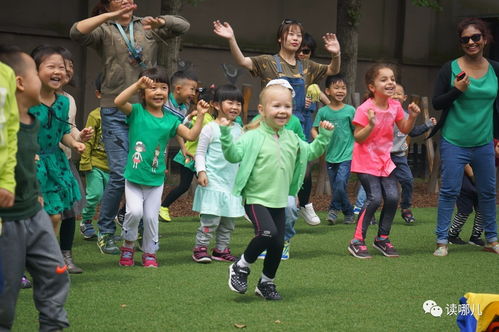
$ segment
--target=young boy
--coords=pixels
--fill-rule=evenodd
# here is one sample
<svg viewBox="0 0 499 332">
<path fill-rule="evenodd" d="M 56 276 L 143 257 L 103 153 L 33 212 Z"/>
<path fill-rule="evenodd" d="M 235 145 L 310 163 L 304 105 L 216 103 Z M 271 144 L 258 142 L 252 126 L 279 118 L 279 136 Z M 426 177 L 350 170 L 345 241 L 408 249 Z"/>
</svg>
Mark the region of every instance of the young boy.
<svg viewBox="0 0 499 332">
<path fill-rule="evenodd" d="M 195 115 L 195 111 L 186 116 L 189 107 L 189 103 L 195 98 L 198 83 L 198 79 L 194 73 L 187 71 L 176 71 L 171 78 L 171 91 L 167 102 L 164 106 L 164 109 L 172 113 L 180 119 L 185 125 Z M 178 136 L 176 138 L 180 148 L 179 154 L 184 155 L 180 157 L 176 156 L 175 161 L 181 164 L 180 173 L 180 181 L 179 185 L 170 191 L 161 204 L 159 215 L 159 220 L 165 222 L 171 221 L 169 210 L 169 206 L 188 190 L 191 184 L 195 171 L 187 165 L 192 165 L 193 156 L 189 156 L 185 147 L 184 140 Z"/>
<path fill-rule="evenodd" d="M 344 223 L 349 224 L 354 223 L 354 217 L 353 208 L 348 198 L 347 187 L 349 177 L 354 141 L 352 121 L 356 110 L 353 106 L 342 103 L 347 94 L 347 87 L 343 78 L 339 75 L 326 77 L 325 93 L 330 98 L 330 103 L 319 110 L 315 119 L 311 133 L 314 138 L 318 135 L 318 127 L 320 122 L 326 120 L 334 124 L 335 128 L 329 145 L 326 152 L 327 169 L 333 196 L 330 205 L 327 219 L 330 224 L 335 224 L 341 211 L 344 215 Z"/>
<path fill-rule="evenodd" d="M 104 188 L 109 180 L 109 169 L 106 152 L 104 146 L 102 138 L 102 128 L 101 123 L 100 106 L 89 113 L 85 128 L 93 128 L 94 134 L 92 138 L 85 143 L 86 148 L 81 155 L 80 164 L 79 168 L 81 172 L 86 172 L 86 204 L 82 212 L 82 219 L 80 222 L 80 232 L 86 240 L 92 239 L 96 237 L 96 232 L 92 224 L 92 220 L 94 216 L 96 208 L 100 201 L 104 192 Z M 101 98 L 101 75 L 99 75 L 95 82 L 97 99 Z"/>
<path fill-rule="evenodd" d="M 15 70 L 16 98 L 19 110 L 20 126 L 18 137 L 17 164 L 15 170 L 16 187 L 14 204 L 10 208 L 4 207 L 0 209 L 1 226 L 0 247 L 0 255 L 4 265 L 9 267 L 4 272 L 4 283 L 5 289 L 0 300 L 0 330 L 11 330 L 14 321 L 15 305 L 21 284 L 20 279 L 26 267 L 34 279 L 34 299 L 39 315 L 39 331 L 53 331 L 69 327 L 67 316 L 64 306 L 69 290 L 69 279 L 59 245 L 54 233 L 51 220 L 39 202 L 39 193 L 36 171 L 35 157 L 38 150 L 37 136 L 39 123 L 35 118 L 28 114 L 28 108 L 40 103 L 40 92 L 41 86 L 34 60 L 26 54 L 13 47 L 0 47 L 0 61 L 7 63 Z"/>
</svg>

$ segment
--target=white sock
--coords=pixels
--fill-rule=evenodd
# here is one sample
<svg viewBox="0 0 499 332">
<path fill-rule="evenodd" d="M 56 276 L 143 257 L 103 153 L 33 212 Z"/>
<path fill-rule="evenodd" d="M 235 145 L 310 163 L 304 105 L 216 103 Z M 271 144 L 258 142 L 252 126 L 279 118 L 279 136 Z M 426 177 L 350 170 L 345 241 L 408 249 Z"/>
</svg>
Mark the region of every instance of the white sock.
<svg viewBox="0 0 499 332">
<path fill-rule="evenodd" d="M 237 263 L 237 266 L 247 268 L 249 268 L 251 264 L 246 261 L 244 257 L 244 254 L 243 254 Z"/>
<path fill-rule="evenodd" d="M 264 283 L 269 282 L 273 283 L 274 279 L 272 278 L 267 277 L 266 275 L 262 273 L 261 276 L 261 282 Z"/>
</svg>

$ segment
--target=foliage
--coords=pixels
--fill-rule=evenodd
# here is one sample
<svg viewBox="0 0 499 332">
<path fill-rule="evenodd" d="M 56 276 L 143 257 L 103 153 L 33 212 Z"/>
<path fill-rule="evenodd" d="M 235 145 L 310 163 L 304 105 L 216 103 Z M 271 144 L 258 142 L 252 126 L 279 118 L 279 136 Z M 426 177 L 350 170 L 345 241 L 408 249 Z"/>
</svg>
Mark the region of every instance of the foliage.
<svg viewBox="0 0 499 332">
<path fill-rule="evenodd" d="M 438 0 L 411 0 L 413 4 L 420 7 L 424 7 L 433 9 L 437 11 L 442 11 L 443 9 Z"/>
</svg>

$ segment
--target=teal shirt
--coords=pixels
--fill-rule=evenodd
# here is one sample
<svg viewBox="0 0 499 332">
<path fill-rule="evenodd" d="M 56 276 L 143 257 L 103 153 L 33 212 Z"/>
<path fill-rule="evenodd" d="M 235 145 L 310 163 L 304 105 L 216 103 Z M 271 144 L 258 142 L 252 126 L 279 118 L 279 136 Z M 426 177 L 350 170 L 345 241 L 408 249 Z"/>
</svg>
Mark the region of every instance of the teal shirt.
<svg viewBox="0 0 499 332">
<path fill-rule="evenodd" d="M 159 186 L 163 184 L 164 180 L 166 167 L 163 153 L 170 139 L 176 135 L 177 128 L 181 123 L 179 118 L 173 114 L 167 111 L 163 111 L 163 116 L 159 118 L 152 115 L 140 104 L 133 104 L 131 113 L 128 116 L 127 120 L 129 128 L 129 150 L 127 163 L 124 176 L 128 181 L 138 184 L 152 186 Z"/>
<path fill-rule="evenodd" d="M 338 110 L 334 110 L 327 105 L 319 109 L 312 127 L 319 127 L 320 121 L 328 121 L 334 125 L 334 129 L 326 154 L 326 161 L 329 163 L 342 163 L 340 162 L 351 160 L 352 156 L 354 141 L 354 127 L 352 123 L 355 113 L 355 109 L 352 105 L 345 104 L 344 107 Z"/>
<path fill-rule="evenodd" d="M 233 143 L 229 128 L 221 125 L 221 140 L 224 156 L 229 162 L 236 163 L 240 162 L 240 166 L 237 174 L 233 192 L 237 196 L 242 195 L 246 204 L 259 204 L 272 208 L 282 208 L 287 206 L 289 196 L 295 196 L 302 185 L 308 161 L 318 158 L 324 151 L 330 139 L 332 131 L 320 129 L 318 137 L 310 144 L 302 140 L 293 132 L 283 128 L 277 133 L 262 121 L 260 126 L 243 134 L 239 140 Z"/>
<path fill-rule="evenodd" d="M 442 135 L 446 140 L 455 145 L 462 147 L 468 147 L 481 146 L 491 142 L 493 138 L 493 111 L 498 89 L 498 81 L 492 66 L 489 63 L 489 68 L 486 74 L 477 79 L 470 77 L 471 83 L 466 91 L 457 99 L 454 102 L 450 109 L 442 131 Z M 462 71 L 459 67 L 456 59 L 451 64 L 452 71 L 451 82 L 452 86 L 456 76 Z"/>
<path fill-rule="evenodd" d="M 284 127 L 285 129 L 293 131 L 294 133 L 298 135 L 298 137 L 304 141 L 308 141 L 307 140 L 304 133 L 303 128 L 298 117 L 292 114 L 288 122 Z M 252 122 L 260 118 L 261 117 L 258 113 L 252 120 Z"/>
</svg>

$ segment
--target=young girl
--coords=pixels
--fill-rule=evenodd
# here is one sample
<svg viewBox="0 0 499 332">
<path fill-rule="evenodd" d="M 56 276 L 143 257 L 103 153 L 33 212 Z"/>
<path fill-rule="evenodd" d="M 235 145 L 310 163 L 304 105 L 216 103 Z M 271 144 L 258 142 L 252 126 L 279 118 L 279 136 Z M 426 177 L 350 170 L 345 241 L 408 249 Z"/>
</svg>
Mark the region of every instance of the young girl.
<svg viewBox="0 0 499 332">
<path fill-rule="evenodd" d="M 243 99 L 242 94 L 234 85 L 223 85 L 216 89 L 214 99 L 213 106 L 218 112 L 217 118 L 212 122 L 206 125 L 201 132 L 195 156 L 195 162 L 199 185 L 196 189 L 193 205 L 193 210 L 199 212 L 201 225 L 196 233 L 196 241 L 192 256 L 193 260 L 199 263 L 210 263 L 212 259 L 220 261 L 234 261 L 238 259 L 230 254 L 229 244 L 230 238 L 235 226 L 235 218 L 243 216 L 245 212 L 242 205 L 241 197 L 232 194 L 232 189 L 238 168 L 237 164 L 229 163 L 223 156 L 220 140 L 220 126 L 222 122 L 230 127 L 230 132 L 233 139 L 238 139 L 242 132 L 241 126 L 234 121 L 241 111 Z M 207 247 L 214 233 L 216 234 L 216 245 L 210 258 Z"/>
<path fill-rule="evenodd" d="M 197 103 L 198 120 L 191 130 L 181 124 L 179 119 L 169 112 L 163 112 L 163 105 L 166 101 L 168 96 L 168 77 L 165 69 L 160 67 L 153 67 L 142 72 L 138 81 L 119 94 L 115 99 L 116 106 L 126 115 L 129 128 L 129 151 L 127 164 L 125 168 L 125 180 L 126 213 L 123 228 L 124 245 L 120 248 L 121 254 L 119 264 L 123 266 L 134 266 L 134 243 L 137 239 L 139 222 L 143 219 L 144 229 L 142 247 L 143 251 L 142 264 L 146 267 L 158 267 L 156 252 L 158 248 L 158 214 L 161 202 L 166 165 L 164 160 L 154 151 L 164 151 L 169 140 L 177 134 L 188 140 L 195 140 L 199 134 L 202 126 L 204 115 L 210 107 L 206 102 L 201 101 Z M 128 101 L 139 91 L 143 101 L 142 104 L 132 104 Z"/>
<path fill-rule="evenodd" d="M 354 237 L 348 247 L 349 252 L 356 258 L 371 258 L 365 244 L 367 229 L 377 209 L 384 199 L 383 207 L 380 218 L 378 234 L 374 241 L 374 247 L 388 257 L 399 257 L 388 237 L 397 207 L 399 197 L 396 177 L 393 173 L 395 166 L 390 157 L 390 153 L 393 143 L 393 131 L 395 122 L 402 133 L 407 134 L 412 128 L 420 109 L 414 102 L 409 105 L 409 116 L 406 120 L 400 102 L 392 99 L 396 86 L 394 71 L 388 64 L 376 64 L 367 71 L 365 79 L 369 94 L 369 98 L 357 109 L 353 122 L 355 127 L 354 134 L 355 141 L 353 150 L 351 171 L 356 172 L 361 183 L 367 194 L 367 199 L 359 215 Z"/>
<path fill-rule="evenodd" d="M 70 133 L 70 123 L 68 123 L 69 99 L 62 95 L 55 93 L 63 86 L 66 75 L 65 62 L 58 48 L 49 46 L 39 46 L 33 50 L 32 54 L 38 69 L 38 74 L 42 84 L 41 93 L 41 104 L 30 108 L 29 113 L 36 117 L 40 122 L 40 129 L 38 135 L 38 143 L 40 147 L 39 159 L 37 163 L 37 178 L 39 182 L 44 202 L 44 208 L 51 217 L 55 233 L 57 234 L 63 211 L 71 208 L 74 202 L 78 201 L 81 197 L 78 184 L 71 172 L 68 160 L 58 144 L 61 143 L 80 152 L 85 149 L 85 145 L 75 140 Z"/>
<path fill-rule="evenodd" d="M 256 294 L 270 300 L 281 300 L 273 281 L 280 262 L 284 243 L 285 216 L 284 209 L 288 204 L 288 196 L 295 196 L 301 186 L 305 173 L 307 161 L 317 158 L 323 153 L 330 139 L 332 126 L 329 122 L 321 122 L 321 127 L 330 130 L 322 130 L 316 140 L 310 144 L 303 141 L 293 132 L 284 128 L 292 113 L 292 94 L 289 89 L 280 85 L 272 85 L 262 90 L 258 107 L 261 118 L 259 126 L 243 135 L 237 142 L 233 143 L 228 125 L 228 120 L 222 120 L 221 135 L 222 148 L 226 159 L 234 163 L 241 162 L 236 178 L 233 194 L 243 196 L 245 210 L 255 227 L 255 237 L 251 240 L 242 257 L 229 267 L 229 286 L 231 290 L 243 294 L 247 289 L 247 278 L 250 272 L 250 266 L 264 250 L 267 250 L 262 273 L 255 290 Z"/>
</svg>

